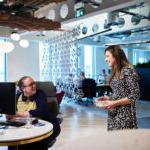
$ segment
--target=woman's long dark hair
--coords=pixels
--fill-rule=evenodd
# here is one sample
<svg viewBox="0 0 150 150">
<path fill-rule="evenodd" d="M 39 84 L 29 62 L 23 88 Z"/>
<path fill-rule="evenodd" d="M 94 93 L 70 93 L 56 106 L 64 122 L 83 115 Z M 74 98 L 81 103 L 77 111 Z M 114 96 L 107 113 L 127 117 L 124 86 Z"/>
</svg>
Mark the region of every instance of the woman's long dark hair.
<svg viewBox="0 0 150 150">
<path fill-rule="evenodd" d="M 110 46 L 105 49 L 105 54 L 108 50 L 110 52 L 115 59 L 116 61 L 116 63 L 113 67 L 112 65 L 111 71 L 109 83 L 110 83 L 113 77 L 116 76 L 118 79 L 120 76 L 122 68 L 126 66 L 130 66 L 130 65 L 126 56 L 124 52 L 120 47 L 121 46 L 115 45 L 111 45 L 113 46 Z"/>
</svg>

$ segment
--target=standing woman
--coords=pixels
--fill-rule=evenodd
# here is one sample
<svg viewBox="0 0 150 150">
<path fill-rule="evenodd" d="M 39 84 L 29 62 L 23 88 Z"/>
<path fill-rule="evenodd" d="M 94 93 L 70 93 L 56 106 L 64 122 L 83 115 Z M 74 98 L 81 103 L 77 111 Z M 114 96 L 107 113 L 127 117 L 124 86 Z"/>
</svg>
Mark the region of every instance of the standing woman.
<svg viewBox="0 0 150 150">
<path fill-rule="evenodd" d="M 99 104 L 100 100 L 104 100 L 108 101 L 108 105 L 104 107 L 104 109 L 108 109 L 108 123 L 107 127 L 109 131 L 111 130 L 128 129 L 132 129 L 137 128 L 136 108 L 135 104 L 137 100 L 138 100 L 140 96 L 140 92 L 138 82 L 138 76 L 134 69 L 129 63 L 126 57 L 124 51 L 118 46 L 116 44 L 105 49 L 105 59 L 111 69 L 110 80 L 109 78 L 109 83 L 112 89 L 113 93 L 111 97 L 107 96 L 104 96 L 99 98 L 94 102 Z"/>
</svg>

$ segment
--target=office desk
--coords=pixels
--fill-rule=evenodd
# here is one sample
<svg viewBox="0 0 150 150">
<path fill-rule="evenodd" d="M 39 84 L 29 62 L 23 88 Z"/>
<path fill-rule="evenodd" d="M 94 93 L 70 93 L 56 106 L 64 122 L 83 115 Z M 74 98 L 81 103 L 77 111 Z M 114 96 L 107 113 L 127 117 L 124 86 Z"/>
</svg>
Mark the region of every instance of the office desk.
<svg viewBox="0 0 150 150">
<path fill-rule="evenodd" d="M 32 125 L 31 124 L 31 128 L 27 128 L 24 126 L 16 128 L 18 127 L 9 127 L 8 129 L 4 129 L 4 134 L 0 134 L 0 146 L 15 146 L 25 144 L 27 144 L 39 141 L 44 139 L 48 137 L 52 134 L 53 130 L 53 125 L 51 123 L 41 120 L 39 121 L 45 124 L 44 126 L 39 126 L 39 127 Z"/>
</svg>

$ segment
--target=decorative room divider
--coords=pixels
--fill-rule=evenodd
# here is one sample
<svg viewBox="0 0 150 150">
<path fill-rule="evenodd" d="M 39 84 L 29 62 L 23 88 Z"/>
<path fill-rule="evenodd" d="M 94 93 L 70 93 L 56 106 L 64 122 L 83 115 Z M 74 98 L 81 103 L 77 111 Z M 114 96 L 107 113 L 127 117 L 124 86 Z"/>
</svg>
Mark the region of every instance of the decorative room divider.
<svg viewBox="0 0 150 150">
<path fill-rule="evenodd" d="M 42 43 L 43 45 L 41 56 L 40 55 L 41 59 L 40 65 L 41 63 L 40 70 L 40 79 L 46 81 L 52 81 L 55 83 L 60 80 L 61 80 L 65 81 L 69 74 L 77 75 L 78 73 L 78 57 L 81 53 L 81 51 L 76 42 L 80 33 L 80 29 L 78 26 L 71 31 L 61 33 L 50 39 L 48 39 Z"/>
</svg>

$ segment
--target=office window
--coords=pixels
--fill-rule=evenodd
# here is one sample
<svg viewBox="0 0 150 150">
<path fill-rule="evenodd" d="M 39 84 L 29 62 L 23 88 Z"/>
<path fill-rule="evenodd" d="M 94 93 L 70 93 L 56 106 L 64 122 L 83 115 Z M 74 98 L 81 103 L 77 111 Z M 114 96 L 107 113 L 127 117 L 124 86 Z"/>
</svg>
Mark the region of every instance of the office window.
<svg viewBox="0 0 150 150">
<path fill-rule="evenodd" d="M 86 76 L 87 77 L 92 78 L 92 46 L 88 45 L 85 45 L 84 48 L 84 68 Z"/>
<path fill-rule="evenodd" d="M 40 72 L 40 80 L 43 80 L 42 69 L 43 71 L 44 64 L 42 59 L 44 54 L 43 49 L 44 51 L 44 47 L 43 42 L 39 42 L 39 66 L 40 70 L 39 68 Z"/>
<path fill-rule="evenodd" d="M 138 63 L 145 63 L 150 61 L 150 51 L 148 50 L 138 50 L 134 49 L 133 52 L 133 65 L 136 65 Z"/>
</svg>

